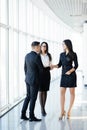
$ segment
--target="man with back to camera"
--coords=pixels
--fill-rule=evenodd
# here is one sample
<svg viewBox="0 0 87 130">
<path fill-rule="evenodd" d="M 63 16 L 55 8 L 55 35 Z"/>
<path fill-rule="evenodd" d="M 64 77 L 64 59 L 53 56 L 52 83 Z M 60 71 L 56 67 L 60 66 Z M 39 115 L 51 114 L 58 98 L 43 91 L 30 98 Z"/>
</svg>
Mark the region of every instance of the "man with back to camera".
<svg viewBox="0 0 87 130">
<path fill-rule="evenodd" d="M 40 51 L 40 43 L 41 42 L 36 41 L 32 42 L 31 47 L 32 47 L 32 51 L 25 56 L 25 63 L 24 67 L 25 75 L 25 79 L 27 91 L 26 97 L 24 101 L 24 103 L 22 109 L 21 119 L 32 121 L 41 121 L 41 119 L 36 118 L 34 114 L 35 105 L 37 97 L 39 86 L 40 80 L 39 82 L 39 77 L 41 73 L 42 73 L 44 68 L 41 61 L 40 56 L 38 54 Z M 29 118 L 27 118 L 26 113 L 26 111 L 28 107 L 29 102 L 30 102 L 29 111 Z"/>
</svg>

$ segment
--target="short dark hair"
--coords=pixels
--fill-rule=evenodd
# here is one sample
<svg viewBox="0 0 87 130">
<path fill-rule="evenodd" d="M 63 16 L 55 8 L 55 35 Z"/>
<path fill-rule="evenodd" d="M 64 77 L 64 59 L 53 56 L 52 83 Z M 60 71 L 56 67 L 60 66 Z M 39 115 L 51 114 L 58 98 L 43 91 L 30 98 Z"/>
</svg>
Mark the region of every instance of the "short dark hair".
<svg viewBox="0 0 87 130">
<path fill-rule="evenodd" d="M 33 46 L 37 46 L 41 43 L 37 41 L 33 41 L 31 45 L 31 46 L 35 47 Z"/>
</svg>

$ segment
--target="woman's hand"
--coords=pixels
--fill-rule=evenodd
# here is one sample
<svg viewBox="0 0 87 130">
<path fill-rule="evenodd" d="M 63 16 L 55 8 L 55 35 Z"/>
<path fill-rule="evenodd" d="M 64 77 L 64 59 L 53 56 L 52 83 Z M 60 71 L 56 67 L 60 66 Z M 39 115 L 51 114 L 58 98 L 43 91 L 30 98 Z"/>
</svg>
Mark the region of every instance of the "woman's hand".
<svg viewBox="0 0 87 130">
<path fill-rule="evenodd" d="M 51 70 L 55 68 L 59 68 L 55 65 L 50 65 L 50 68 Z"/>
<path fill-rule="evenodd" d="M 69 75 L 72 73 L 69 71 L 68 71 L 64 74 Z"/>
<path fill-rule="evenodd" d="M 58 68 L 58 65 L 52 65 L 53 68 Z"/>
<path fill-rule="evenodd" d="M 50 65 L 50 69 L 52 70 L 54 68 L 53 65 Z"/>
<path fill-rule="evenodd" d="M 75 71 L 75 68 L 73 68 L 71 69 L 64 74 L 69 75 Z"/>
</svg>

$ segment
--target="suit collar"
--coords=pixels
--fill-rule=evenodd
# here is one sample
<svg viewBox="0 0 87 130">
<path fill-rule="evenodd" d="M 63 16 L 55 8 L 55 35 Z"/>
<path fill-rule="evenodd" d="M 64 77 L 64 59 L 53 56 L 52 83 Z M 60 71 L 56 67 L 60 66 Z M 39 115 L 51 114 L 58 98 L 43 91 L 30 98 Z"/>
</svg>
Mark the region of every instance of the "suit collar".
<svg viewBox="0 0 87 130">
<path fill-rule="evenodd" d="M 36 51 L 30 51 L 33 53 L 38 54 Z"/>
</svg>

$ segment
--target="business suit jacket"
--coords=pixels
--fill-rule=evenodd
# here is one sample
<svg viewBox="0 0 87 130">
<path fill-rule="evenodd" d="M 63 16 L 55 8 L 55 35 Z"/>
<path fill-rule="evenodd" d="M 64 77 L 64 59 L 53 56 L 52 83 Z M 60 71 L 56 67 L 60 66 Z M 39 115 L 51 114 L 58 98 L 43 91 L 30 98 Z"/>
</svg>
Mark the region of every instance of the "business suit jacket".
<svg viewBox="0 0 87 130">
<path fill-rule="evenodd" d="M 25 58 L 24 71 L 25 69 L 25 82 L 32 86 L 35 85 L 33 86 L 38 85 L 40 84 L 40 76 L 43 71 L 44 68 L 39 55 L 35 52 L 33 51 L 32 51 L 26 55 Z"/>
</svg>

